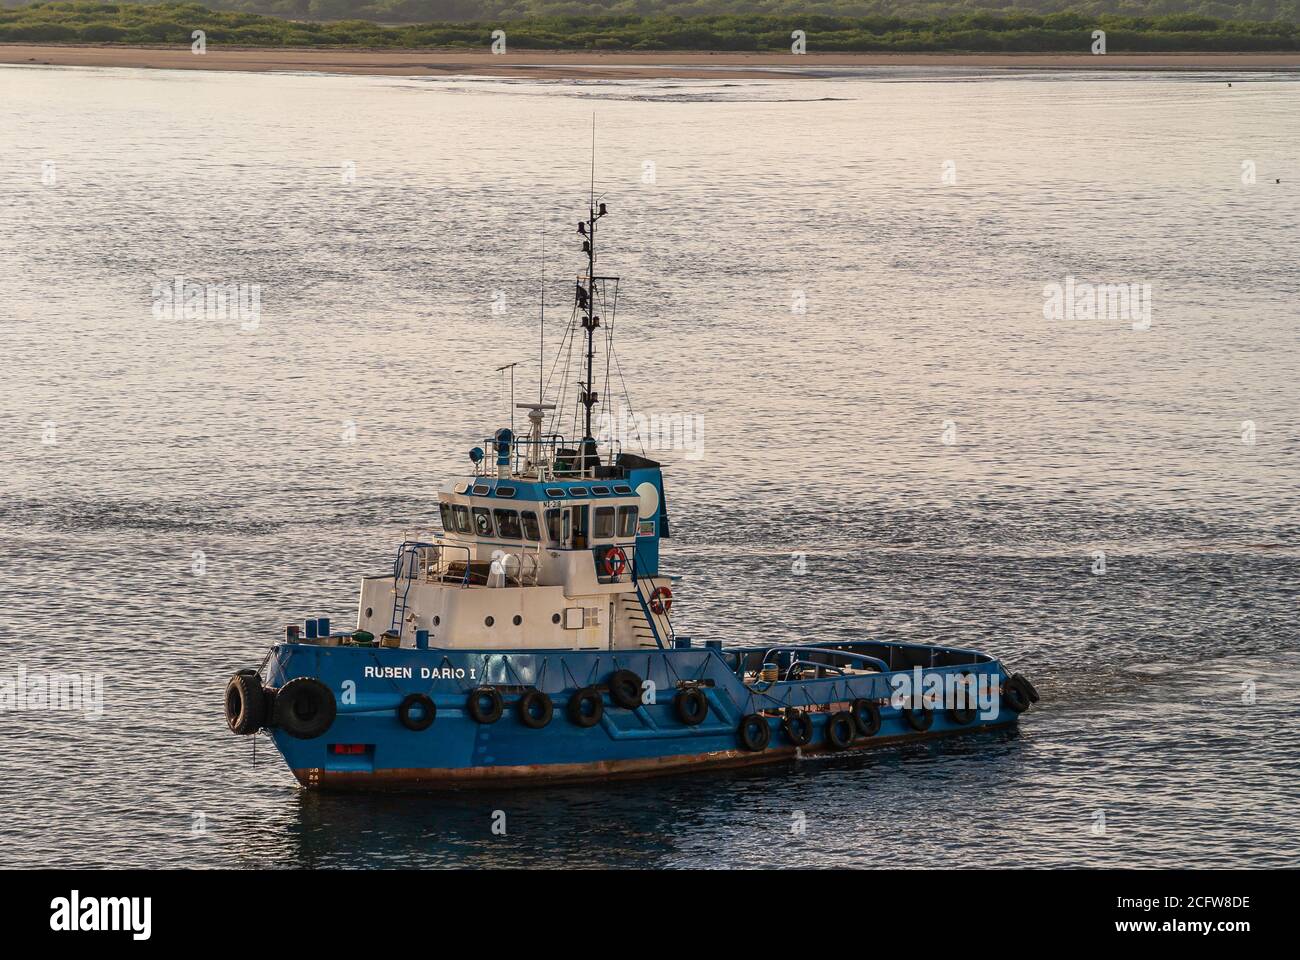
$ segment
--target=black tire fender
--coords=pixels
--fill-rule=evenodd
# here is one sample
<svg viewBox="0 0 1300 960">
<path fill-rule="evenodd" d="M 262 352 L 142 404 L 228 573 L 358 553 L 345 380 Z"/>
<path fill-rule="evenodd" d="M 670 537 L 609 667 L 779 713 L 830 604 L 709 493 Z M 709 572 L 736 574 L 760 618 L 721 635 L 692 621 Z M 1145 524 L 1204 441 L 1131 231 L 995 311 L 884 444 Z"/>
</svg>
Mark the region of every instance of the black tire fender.
<svg viewBox="0 0 1300 960">
<path fill-rule="evenodd" d="M 298 677 L 287 682 L 279 691 L 275 698 L 275 721 L 278 728 L 297 739 L 313 739 L 322 735 L 332 726 L 337 710 L 335 698 L 329 687 L 316 678 Z"/>
<path fill-rule="evenodd" d="M 833 713 L 828 717 L 825 728 L 825 735 L 827 743 L 832 749 L 839 750 L 847 748 L 852 742 L 855 726 L 852 713 L 848 711 L 838 711 Z"/>
<path fill-rule="evenodd" d="M 706 695 L 697 687 L 688 687 L 678 691 L 674 698 L 674 709 L 677 717 L 684 725 L 693 726 L 700 724 L 707 718 L 709 711 L 709 705 Z"/>
<path fill-rule="evenodd" d="M 403 698 L 397 709 L 398 719 L 406 729 L 418 732 L 426 729 L 433 724 L 436 718 L 436 706 L 430 698 L 424 694 L 412 693 Z"/>
<path fill-rule="evenodd" d="M 1021 679 L 1014 675 L 1003 682 L 1002 689 L 1002 701 L 1009 709 L 1018 714 L 1027 711 L 1031 705 L 1031 699 Z"/>
<path fill-rule="evenodd" d="M 255 671 L 241 671 L 230 678 L 225 691 L 225 716 L 229 729 L 234 733 L 240 735 L 252 735 L 266 724 L 266 700 L 259 677 Z"/>
<path fill-rule="evenodd" d="M 934 720 L 934 709 L 924 704 L 918 708 L 906 707 L 902 708 L 902 714 L 907 724 L 915 731 L 924 732 L 930 729 Z"/>
<path fill-rule="evenodd" d="M 480 724 L 491 724 L 497 722 L 504 713 L 504 705 L 501 695 L 493 686 L 481 686 L 472 690 L 467 700 L 467 711 L 471 718 Z"/>
<path fill-rule="evenodd" d="M 523 725 L 532 729 L 541 729 L 548 725 L 553 715 L 553 704 L 550 696 L 535 688 L 528 690 L 522 695 L 517 704 L 518 718 Z"/>
<path fill-rule="evenodd" d="M 965 706 L 958 706 L 956 702 L 947 708 L 946 715 L 950 721 L 957 725 L 964 726 L 974 721 L 978 711 L 975 702 L 975 678 L 974 674 L 967 672 L 960 675 L 958 688 L 954 689 L 954 696 L 960 695 L 956 692 L 963 684 L 966 688 Z"/>
<path fill-rule="evenodd" d="M 758 714 L 750 714 L 743 717 L 738 728 L 738 734 L 741 745 L 744 749 L 753 752 L 760 752 L 766 749 L 770 740 L 770 728 L 766 718 Z"/>
<path fill-rule="evenodd" d="M 594 726 L 600 722 L 603 717 L 604 703 L 600 692 L 594 685 L 579 690 L 569 699 L 566 711 L 571 722 L 580 727 L 587 728 Z"/>
<path fill-rule="evenodd" d="M 1019 681 L 1032 704 L 1038 703 L 1040 699 L 1039 693 L 1034 685 L 1027 677 L 1019 673 L 1015 673 L 1012 678 Z"/>
<path fill-rule="evenodd" d="M 607 682 L 610 698 L 614 705 L 624 709 L 634 710 L 642 706 L 642 679 L 632 670 L 620 669 L 612 674 Z"/>
<path fill-rule="evenodd" d="M 811 741 L 813 734 L 813 722 L 806 712 L 793 708 L 788 710 L 782 722 L 782 729 L 787 739 L 795 746 L 805 746 Z"/>
<path fill-rule="evenodd" d="M 857 733 L 863 737 L 871 737 L 878 733 L 881 727 L 881 717 L 879 707 L 869 700 L 860 698 L 853 701 L 850 710 Z"/>
</svg>

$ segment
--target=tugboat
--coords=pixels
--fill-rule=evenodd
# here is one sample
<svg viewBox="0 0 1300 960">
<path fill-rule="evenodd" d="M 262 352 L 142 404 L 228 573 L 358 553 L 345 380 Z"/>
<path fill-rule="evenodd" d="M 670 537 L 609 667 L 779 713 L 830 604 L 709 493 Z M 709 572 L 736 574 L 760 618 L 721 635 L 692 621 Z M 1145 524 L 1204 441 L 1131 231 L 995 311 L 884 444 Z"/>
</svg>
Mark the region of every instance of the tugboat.
<svg viewBox="0 0 1300 960">
<path fill-rule="evenodd" d="M 583 346 L 572 421 L 583 433 L 576 441 L 543 429 L 560 404 L 522 402 L 531 430 L 523 439 L 504 426 L 470 450 L 471 471 L 438 491 L 440 530 L 408 534 L 397 550 L 392 573 L 362 578 L 356 630 L 332 632 L 327 617 L 291 624 L 256 669 L 239 670 L 227 683 L 225 705 L 228 727 L 239 735 L 267 732 L 299 782 L 307 789 L 439 789 L 609 779 L 784 762 L 1012 725 L 1039 697 L 1032 684 L 986 653 L 946 646 L 864 640 L 733 647 L 714 639 L 698 643 L 674 629 L 675 578 L 661 572 L 660 543 L 671 534 L 661 464 L 593 432 L 593 408 L 601 401 L 593 382 L 598 328 L 608 355 L 618 280 L 596 272 L 596 231 L 608 208 L 593 197 L 579 226 L 587 269 L 576 278 L 573 310 L 564 344 Z"/>
</svg>

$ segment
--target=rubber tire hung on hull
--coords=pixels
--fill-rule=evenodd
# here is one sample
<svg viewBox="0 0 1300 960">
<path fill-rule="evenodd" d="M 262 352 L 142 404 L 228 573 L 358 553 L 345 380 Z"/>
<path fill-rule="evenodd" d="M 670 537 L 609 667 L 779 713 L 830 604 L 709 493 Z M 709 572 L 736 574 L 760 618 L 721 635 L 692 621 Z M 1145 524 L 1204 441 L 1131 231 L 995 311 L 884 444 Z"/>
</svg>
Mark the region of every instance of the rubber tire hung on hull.
<svg viewBox="0 0 1300 960">
<path fill-rule="evenodd" d="M 634 710 L 641 706 L 642 686 L 642 679 L 631 670 L 621 669 L 612 674 L 607 682 L 610 698 L 615 705 L 624 709 Z"/>
<path fill-rule="evenodd" d="M 579 690 L 568 700 L 567 713 L 571 722 L 580 727 L 587 728 L 594 726 L 600 722 L 603 717 L 604 709 L 604 702 L 599 690 L 595 687 L 589 686 Z"/>
<path fill-rule="evenodd" d="M 782 724 L 782 729 L 787 739 L 795 746 L 805 746 L 810 742 L 813 736 L 813 725 L 811 717 L 804 711 L 794 708 L 790 708 L 783 719 Z"/>
<path fill-rule="evenodd" d="M 298 677 L 289 681 L 277 692 L 274 703 L 274 717 L 275 725 L 289 735 L 299 739 L 313 739 L 325 733 L 332 725 L 336 715 L 337 707 L 333 692 L 317 678 Z"/>
<path fill-rule="evenodd" d="M 467 711 L 472 719 L 481 724 L 491 724 L 497 722 L 504 713 L 504 705 L 501 695 L 494 687 L 486 686 L 480 686 L 471 691 L 467 701 Z"/>
<path fill-rule="evenodd" d="M 856 729 L 859 735 L 866 738 L 874 736 L 881 728 L 881 717 L 879 707 L 874 703 L 868 700 L 860 698 L 853 701 L 850 711 Z"/>
<path fill-rule="evenodd" d="M 1009 709 L 1018 714 L 1026 711 L 1030 708 L 1032 701 L 1025 679 L 1017 674 L 1009 678 L 1003 683 L 1002 694 L 1002 701 Z"/>
<path fill-rule="evenodd" d="M 232 676 L 227 685 L 225 697 L 225 706 L 227 723 L 231 731 L 239 735 L 254 734 L 264 726 L 267 718 L 266 703 L 260 678 L 256 671 L 241 671 Z"/>
<path fill-rule="evenodd" d="M 399 720 L 403 726 L 412 731 L 418 732 L 426 729 L 433 724 L 436 717 L 436 706 L 430 698 L 424 694 L 412 693 L 403 698 L 397 710 Z"/>
<path fill-rule="evenodd" d="M 934 711 L 932 707 L 923 704 L 920 708 L 904 707 L 901 712 L 905 720 L 912 729 L 918 732 L 925 732 L 932 726 L 934 718 Z"/>
<path fill-rule="evenodd" d="M 965 701 L 965 706 L 957 706 L 956 703 L 947 709 L 946 714 L 949 720 L 955 724 L 963 726 L 973 722 L 977 713 L 977 708 L 974 702 L 974 694 L 975 684 L 974 675 L 968 672 L 961 675 L 960 683 L 967 688 L 963 696 Z"/>
<path fill-rule="evenodd" d="M 523 725 L 532 729 L 541 729 L 548 725 L 553 715 L 553 704 L 550 696 L 535 688 L 526 691 L 521 697 L 517 704 L 518 718 Z"/>
<path fill-rule="evenodd" d="M 840 750 L 847 748 L 852 742 L 855 726 L 853 716 L 850 711 L 838 711 L 831 714 L 826 723 L 825 734 L 828 745 L 833 749 Z"/>
<path fill-rule="evenodd" d="M 1036 688 L 1028 678 L 1019 672 L 1012 675 L 1012 679 L 1018 680 L 1023 687 L 1029 698 L 1031 704 L 1036 704 L 1040 701 L 1040 696 Z"/>
<path fill-rule="evenodd" d="M 698 687 L 688 687 L 678 691 L 674 698 L 674 710 L 679 721 L 688 726 L 694 726 L 703 722 L 708 717 L 709 707 L 707 697 Z"/>
<path fill-rule="evenodd" d="M 750 714 L 743 717 L 738 728 L 738 733 L 741 745 L 747 750 L 753 752 L 760 752 L 766 749 L 770 740 L 770 729 L 766 718 L 758 714 Z"/>
</svg>

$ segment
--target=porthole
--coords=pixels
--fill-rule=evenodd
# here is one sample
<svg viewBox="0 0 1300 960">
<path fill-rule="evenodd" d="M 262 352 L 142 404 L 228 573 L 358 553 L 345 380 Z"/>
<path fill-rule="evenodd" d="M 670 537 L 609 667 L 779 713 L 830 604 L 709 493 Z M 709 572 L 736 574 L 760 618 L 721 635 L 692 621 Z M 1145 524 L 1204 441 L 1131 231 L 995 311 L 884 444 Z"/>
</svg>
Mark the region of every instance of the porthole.
<svg viewBox="0 0 1300 960">
<path fill-rule="evenodd" d="M 440 616 L 436 615 L 432 618 L 432 622 L 434 626 L 440 625 Z"/>
<path fill-rule="evenodd" d="M 513 625 L 518 626 L 522 624 L 522 617 L 519 615 L 515 615 L 513 618 Z"/>
<path fill-rule="evenodd" d="M 554 613 L 551 619 L 553 624 L 559 624 L 561 620 L 561 615 L 558 613 Z"/>
<path fill-rule="evenodd" d="M 368 618 L 371 618 L 373 615 L 373 608 L 367 607 L 364 615 Z"/>
<path fill-rule="evenodd" d="M 492 627 L 494 624 L 494 617 L 490 616 L 487 616 L 484 622 L 487 627 Z"/>
</svg>

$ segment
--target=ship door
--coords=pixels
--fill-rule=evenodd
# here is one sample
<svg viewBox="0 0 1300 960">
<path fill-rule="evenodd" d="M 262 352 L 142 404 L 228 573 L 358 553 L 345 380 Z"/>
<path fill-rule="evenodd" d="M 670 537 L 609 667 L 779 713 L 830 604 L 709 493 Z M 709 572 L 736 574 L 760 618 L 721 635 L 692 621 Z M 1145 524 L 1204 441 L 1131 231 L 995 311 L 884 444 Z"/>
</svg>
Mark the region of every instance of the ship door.
<svg viewBox="0 0 1300 960">
<path fill-rule="evenodd" d="M 588 542 L 588 529 L 587 525 L 588 507 L 584 506 L 571 506 L 569 513 L 569 525 L 572 532 L 572 538 L 570 544 L 570 549 L 585 549 Z"/>
</svg>

